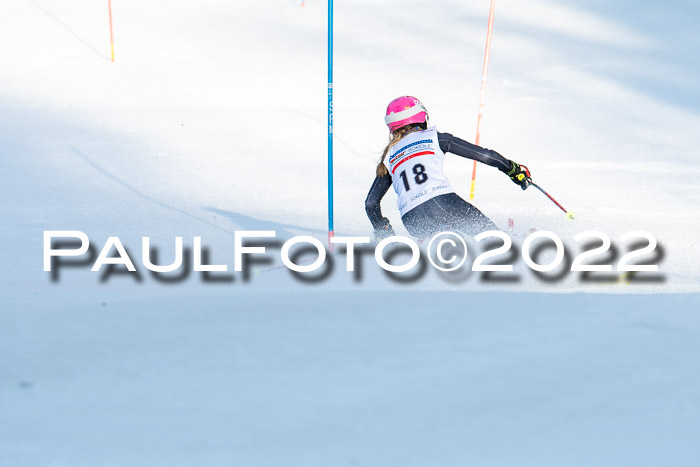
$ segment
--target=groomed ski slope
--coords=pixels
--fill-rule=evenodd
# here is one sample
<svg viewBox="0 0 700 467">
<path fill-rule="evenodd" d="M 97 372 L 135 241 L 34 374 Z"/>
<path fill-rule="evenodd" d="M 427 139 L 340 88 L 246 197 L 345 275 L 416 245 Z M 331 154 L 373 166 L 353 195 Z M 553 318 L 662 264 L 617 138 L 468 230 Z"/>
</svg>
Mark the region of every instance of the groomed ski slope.
<svg viewBox="0 0 700 467">
<path fill-rule="evenodd" d="M 695 465 L 698 458 L 698 342 L 697 295 L 637 296 L 574 294 L 549 295 L 518 293 L 461 294 L 432 292 L 406 292 L 388 303 L 383 292 L 356 292 L 287 293 L 283 299 L 295 307 L 280 307 L 280 299 L 260 294 L 239 294 L 227 304 L 221 296 L 201 297 L 197 301 L 217 306 L 193 306 L 193 301 L 174 297 L 134 301 L 127 297 L 116 298 L 101 307 L 79 297 L 56 303 L 56 309 L 31 310 L 20 317 L 0 314 L 3 333 L 0 361 L 3 369 L 0 438 L 1 465 L 140 466 L 409 465 L 570 466 L 611 465 Z"/>
<path fill-rule="evenodd" d="M 326 237 L 326 2 L 197 2 L 113 1 L 116 63 L 110 63 L 106 1 L 4 0 L 0 6 L 0 142 L 3 233 L 0 251 L 0 466 L 93 465 L 696 465 L 698 457 L 698 320 L 700 197 L 697 190 L 700 123 L 698 7 L 692 1 L 638 2 L 498 0 L 482 144 L 528 166 L 538 182 L 578 216 L 572 223 L 538 191 L 522 191 L 496 170 L 479 166 L 475 204 L 505 230 L 511 217 L 518 232 L 548 228 L 569 242 L 576 233 L 596 228 L 615 238 L 631 229 L 652 231 L 663 248 L 663 281 L 583 283 L 574 275 L 549 283 L 524 271 L 519 282 L 445 281 L 433 273 L 410 285 L 393 282 L 366 261 L 363 279 L 355 283 L 338 265 L 328 280 L 305 285 L 272 264 L 258 266 L 249 282 L 203 284 L 198 275 L 174 284 L 116 274 L 104 282 L 87 267 L 62 270 L 56 283 L 42 269 L 43 230 L 84 230 L 99 250 L 109 236 L 120 236 L 138 266 L 143 235 L 159 247 L 162 263 L 172 260 L 174 236 L 202 237 L 214 263 L 232 265 L 233 230 L 277 230 L 282 237 L 303 234 Z M 424 1 L 335 2 L 335 229 L 338 235 L 370 235 L 363 203 L 387 135 L 382 117 L 388 100 L 405 93 L 420 97 L 438 128 L 472 141 L 475 130 L 488 2 Z M 448 155 L 445 172 L 458 192 L 466 198 L 472 162 Z M 392 192 L 383 201 L 383 212 L 403 235 Z"/>
</svg>

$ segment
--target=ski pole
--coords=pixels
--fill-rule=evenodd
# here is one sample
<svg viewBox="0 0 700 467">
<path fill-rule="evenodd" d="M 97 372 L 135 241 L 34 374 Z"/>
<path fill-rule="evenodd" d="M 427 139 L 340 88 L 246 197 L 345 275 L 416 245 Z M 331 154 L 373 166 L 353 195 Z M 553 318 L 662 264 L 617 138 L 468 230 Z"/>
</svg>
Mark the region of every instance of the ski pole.
<svg viewBox="0 0 700 467">
<path fill-rule="evenodd" d="M 564 212 L 567 214 L 568 219 L 573 220 L 574 218 L 574 213 L 571 211 L 567 211 L 567 209 L 565 208 L 543 189 L 538 185 L 533 182 L 529 183 L 536 188 L 544 194 L 553 202 Z"/>
</svg>

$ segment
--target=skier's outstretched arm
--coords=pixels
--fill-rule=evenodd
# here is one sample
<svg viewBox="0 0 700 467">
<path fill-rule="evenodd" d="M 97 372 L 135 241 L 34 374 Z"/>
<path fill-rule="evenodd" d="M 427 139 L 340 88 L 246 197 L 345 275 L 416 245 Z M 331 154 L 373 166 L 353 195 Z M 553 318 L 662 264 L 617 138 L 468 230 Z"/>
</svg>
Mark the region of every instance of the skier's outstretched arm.
<svg viewBox="0 0 700 467">
<path fill-rule="evenodd" d="M 394 234 L 393 230 L 388 219 L 382 216 L 380 202 L 393 183 L 391 177 L 388 173 L 383 176 L 377 176 L 372 185 L 365 201 L 365 209 L 368 217 L 375 231 L 375 236 L 390 235 Z"/>
<path fill-rule="evenodd" d="M 448 152 L 486 164 L 497 168 L 505 172 L 510 169 L 510 161 L 497 152 L 473 144 L 447 133 L 438 133 L 439 146 L 443 152 Z"/>
<path fill-rule="evenodd" d="M 527 167 L 518 164 L 511 160 L 507 159 L 497 152 L 478 146 L 456 137 L 448 133 L 442 133 L 438 132 L 438 139 L 440 148 L 444 152 L 449 152 L 457 155 L 463 157 L 478 161 L 487 165 L 497 168 L 508 175 L 514 183 L 518 184 L 523 190 L 527 188 L 531 182 L 530 173 Z"/>
</svg>

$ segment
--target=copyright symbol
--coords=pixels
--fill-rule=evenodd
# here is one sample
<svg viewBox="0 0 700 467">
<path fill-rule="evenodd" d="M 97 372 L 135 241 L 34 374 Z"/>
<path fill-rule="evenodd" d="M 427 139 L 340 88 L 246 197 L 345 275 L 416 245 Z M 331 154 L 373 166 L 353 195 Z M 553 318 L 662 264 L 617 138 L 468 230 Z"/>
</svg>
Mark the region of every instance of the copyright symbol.
<svg viewBox="0 0 700 467">
<path fill-rule="evenodd" d="M 441 232 L 432 237 L 428 245 L 427 255 L 430 262 L 436 269 L 446 272 L 454 271 L 462 266 L 466 260 L 467 256 L 467 245 L 463 237 L 453 232 Z M 457 247 L 457 243 L 452 239 L 455 238 L 463 245 L 463 250 L 457 252 L 462 254 L 461 260 L 455 266 L 449 266 L 458 261 L 458 254 L 453 254 L 448 258 L 443 257 L 443 247 L 447 244 L 454 248 Z M 445 237 L 438 241 L 436 248 L 436 256 L 440 266 L 434 261 L 431 253 L 433 243 L 442 237 Z M 440 265 L 445 265 L 444 267 Z"/>
</svg>

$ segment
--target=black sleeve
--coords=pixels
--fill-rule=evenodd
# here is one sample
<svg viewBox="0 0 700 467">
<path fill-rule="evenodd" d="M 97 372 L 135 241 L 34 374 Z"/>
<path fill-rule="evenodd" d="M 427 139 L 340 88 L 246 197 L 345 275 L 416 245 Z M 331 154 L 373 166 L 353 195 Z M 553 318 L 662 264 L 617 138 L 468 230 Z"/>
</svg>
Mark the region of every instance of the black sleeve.
<svg viewBox="0 0 700 467">
<path fill-rule="evenodd" d="M 365 201 L 365 208 L 367 215 L 375 230 L 383 226 L 383 216 L 381 212 L 380 202 L 392 184 L 391 175 L 387 174 L 380 177 L 376 177 L 372 185 Z"/>
<path fill-rule="evenodd" d="M 511 170 L 511 161 L 510 161 L 495 151 L 490 150 L 470 143 L 454 136 L 448 133 L 442 133 L 438 132 L 438 139 L 440 148 L 444 152 L 449 152 L 457 155 L 463 157 L 478 161 L 487 165 L 495 167 L 504 172 Z"/>
</svg>

